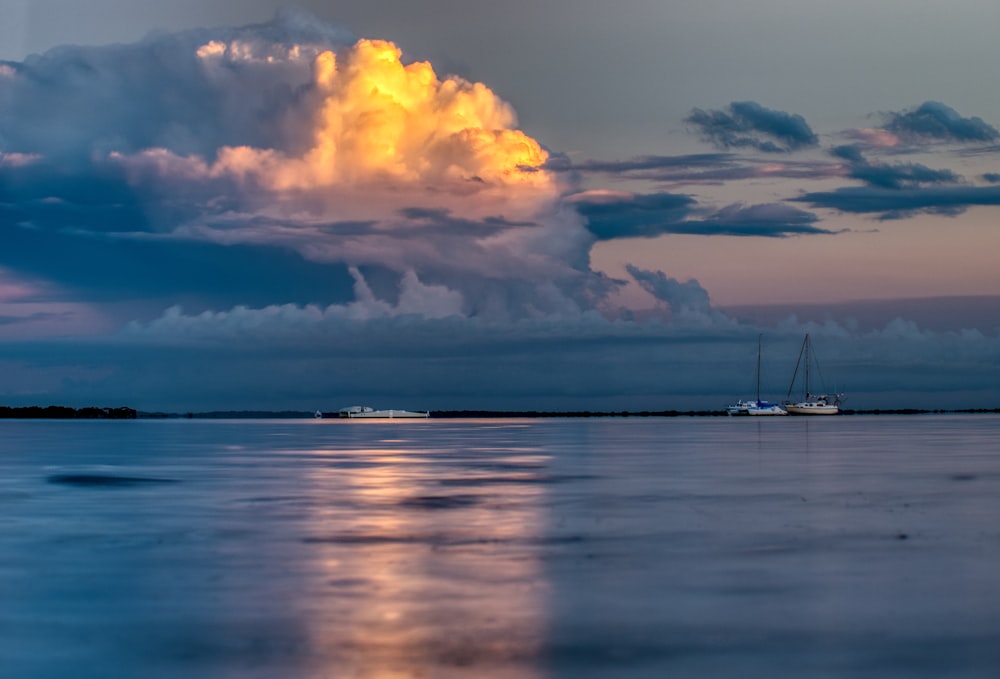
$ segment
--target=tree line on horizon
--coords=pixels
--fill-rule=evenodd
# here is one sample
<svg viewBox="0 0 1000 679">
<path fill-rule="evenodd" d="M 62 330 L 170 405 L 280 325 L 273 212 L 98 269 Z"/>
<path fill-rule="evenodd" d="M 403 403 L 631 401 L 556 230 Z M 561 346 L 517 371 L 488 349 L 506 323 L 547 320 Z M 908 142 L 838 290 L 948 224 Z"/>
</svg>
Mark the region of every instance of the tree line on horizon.
<svg viewBox="0 0 1000 679">
<path fill-rule="evenodd" d="M 28 406 L 20 407 L 0 406 L 0 419 L 137 419 L 138 414 L 135 409 L 127 407 L 84 407 L 79 409 L 65 406 L 52 405 L 44 407 L 40 406 Z"/>
</svg>

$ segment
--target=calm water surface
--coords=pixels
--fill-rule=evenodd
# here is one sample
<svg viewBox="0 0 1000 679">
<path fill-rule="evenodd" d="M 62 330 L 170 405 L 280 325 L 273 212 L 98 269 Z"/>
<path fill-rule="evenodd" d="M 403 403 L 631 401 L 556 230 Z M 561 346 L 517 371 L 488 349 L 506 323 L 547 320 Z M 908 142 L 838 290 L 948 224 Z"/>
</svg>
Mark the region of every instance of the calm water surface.
<svg viewBox="0 0 1000 679">
<path fill-rule="evenodd" d="M 372 678 L 755 677 L 1000 677 L 1000 418 L 991 414 L 768 419 L 728 418 L 363 421 L 0 421 L 0 677 Z"/>
</svg>

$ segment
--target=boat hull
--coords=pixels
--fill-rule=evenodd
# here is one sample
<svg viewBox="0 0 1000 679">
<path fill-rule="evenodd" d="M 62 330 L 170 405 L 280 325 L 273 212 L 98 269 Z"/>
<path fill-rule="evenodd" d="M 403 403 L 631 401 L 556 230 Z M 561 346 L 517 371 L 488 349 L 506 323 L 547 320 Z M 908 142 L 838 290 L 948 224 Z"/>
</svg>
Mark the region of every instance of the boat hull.
<svg viewBox="0 0 1000 679">
<path fill-rule="evenodd" d="M 366 408 L 361 410 L 350 409 L 340 411 L 340 417 L 352 419 L 420 419 L 429 417 L 429 412 L 400 410 L 388 409 L 390 410 L 375 410 Z"/>
<path fill-rule="evenodd" d="M 773 406 L 758 408 L 750 408 L 747 414 L 751 416 L 784 416 L 788 414 L 781 406 Z"/>
<path fill-rule="evenodd" d="M 789 415 L 835 415 L 839 414 L 839 406 L 835 404 L 817 403 L 798 403 L 796 404 L 785 404 L 785 409 Z"/>
<path fill-rule="evenodd" d="M 788 414 L 781 406 L 764 402 L 759 402 L 739 401 L 738 403 L 727 408 L 727 413 L 731 416 L 779 416 Z"/>
</svg>

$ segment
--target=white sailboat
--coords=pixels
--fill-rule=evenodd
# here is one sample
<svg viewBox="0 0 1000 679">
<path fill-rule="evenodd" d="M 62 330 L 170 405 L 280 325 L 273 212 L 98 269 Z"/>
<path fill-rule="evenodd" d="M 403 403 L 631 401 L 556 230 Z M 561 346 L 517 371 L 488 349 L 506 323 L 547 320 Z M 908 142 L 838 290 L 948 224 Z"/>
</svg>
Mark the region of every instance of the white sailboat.
<svg viewBox="0 0 1000 679">
<path fill-rule="evenodd" d="M 843 398 L 843 394 L 811 394 L 810 389 L 810 365 L 815 360 L 811 355 L 811 341 L 808 333 L 806 333 L 789 389 L 784 407 L 789 414 L 796 415 L 837 415 L 840 411 L 840 403 Z M 804 398 L 799 401 L 792 401 L 791 396 L 800 366 L 804 367 Z"/>
<path fill-rule="evenodd" d="M 755 378 L 756 382 L 755 399 L 752 401 L 740 400 L 735 404 L 727 407 L 727 414 L 732 415 L 759 416 L 764 416 L 787 415 L 788 413 L 779 405 L 760 400 L 761 365 L 761 355 L 762 335 L 758 335 L 758 342 L 756 372 Z"/>
</svg>

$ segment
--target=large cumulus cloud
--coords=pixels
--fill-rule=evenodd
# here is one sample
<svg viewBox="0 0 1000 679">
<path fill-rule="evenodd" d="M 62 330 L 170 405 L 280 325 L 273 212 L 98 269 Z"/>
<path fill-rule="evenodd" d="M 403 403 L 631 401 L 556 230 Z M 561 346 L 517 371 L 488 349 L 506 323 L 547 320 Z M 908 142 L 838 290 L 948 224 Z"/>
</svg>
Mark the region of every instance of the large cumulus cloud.
<svg viewBox="0 0 1000 679">
<path fill-rule="evenodd" d="M 592 308 L 616 284 L 588 268 L 587 253 L 593 239 L 575 212 L 561 204 L 562 179 L 545 168 L 548 152 L 518 127 L 514 110 L 487 86 L 455 76 L 439 76 L 427 62 L 406 60 L 398 46 L 383 40 L 361 40 L 299 12 L 285 12 L 266 25 L 154 35 L 137 44 L 90 48 L 64 47 L 3 67 L 0 77 L 0 211 L 11 247 L 0 253 L 0 265 L 74 289 L 85 278 L 91 286 L 167 296 L 191 290 L 190 260 L 209 250 L 220 261 L 218 281 L 204 290 L 244 287 L 250 305 L 273 303 L 274 295 L 257 296 L 244 268 L 250 253 L 273 251 L 280 260 L 290 254 L 302 260 L 304 269 L 329 267 L 331 287 L 307 294 L 284 285 L 289 302 L 338 302 L 353 292 L 346 271 L 400 281 L 412 274 L 461 298 L 461 314 L 509 317 Z M 287 275 L 280 267 L 265 267 L 256 274 Z M 84 254 L 93 267 L 82 269 L 72 252 Z"/>
</svg>

